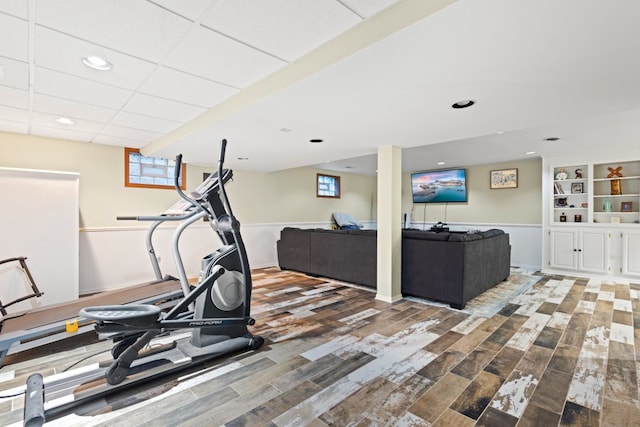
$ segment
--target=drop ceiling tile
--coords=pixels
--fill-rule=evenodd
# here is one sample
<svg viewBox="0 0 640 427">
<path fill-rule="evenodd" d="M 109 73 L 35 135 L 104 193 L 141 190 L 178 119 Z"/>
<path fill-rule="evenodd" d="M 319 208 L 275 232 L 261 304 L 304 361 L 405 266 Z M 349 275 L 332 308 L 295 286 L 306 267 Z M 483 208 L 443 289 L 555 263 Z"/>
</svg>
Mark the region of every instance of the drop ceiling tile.
<svg viewBox="0 0 640 427">
<path fill-rule="evenodd" d="M 9 132 L 19 134 L 28 134 L 28 124 L 26 123 L 13 122 L 8 120 L 0 119 L 0 131 L 5 132 Z"/>
<path fill-rule="evenodd" d="M 134 90 L 148 77 L 155 68 L 155 64 L 96 45 L 78 39 L 40 26 L 36 26 L 35 33 L 35 61 L 36 65 L 117 87 Z M 111 71 L 101 71 L 92 69 L 82 64 L 82 58 L 93 55 L 98 56 L 114 64 Z"/>
<path fill-rule="evenodd" d="M 121 126 L 112 125 L 108 125 L 99 133 L 102 135 L 134 140 L 139 141 L 150 142 L 155 140 L 162 136 L 162 134 L 157 132 L 153 132 L 144 130 L 125 127 Z"/>
<path fill-rule="evenodd" d="M 55 121 L 61 116 L 35 112 L 31 116 L 31 120 L 32 126 L 38 126 L 61 129 L 62 130 L 76 132 L 83 132 L 95 134 L 99 132 L 103 128 L 103 123 L 75 119 L 77 118 L 69 117 L 76 122 L 72 125 L 60 124 Z"/>
<path fill-rule="evenodd" d="M 184 123 L 193 119 L 204 112 L 206 109 L 198 107 L 164 99 L 138 93 L 136 93 L 123 109 L 123 111 L 153 117 Z"/>
<path fill-rule="evenodd" d="M 32 126 L 30 134 L 45 137 L 84 142 L 91 142 L 91 141 L 95 135 L 94 133 L 78 132 L 79 131 L 61 129 L 49 127 L 41 126 Z"/>
<path fill-rule="evenodd" d="M 6 13 L 24 19 L 28 19 L 28 1 L 22 0 L 2 0 L 0 3 L 0 12 Z"/>
<path fill-rule="evenodd" d="M 127 101 L 131 96 L 132 92 L 127 90 L 84 79 L 59 72 L 39 67 L 35 68 L 35 93 L 43 94 L 104 107 L 116 109 L 120 109 Z"/>
<path fill-rule="evenodd" d="M 22 109 L 27 110 L 29 107 L 29 94 L 27 90 L 22 90 L 0 85 L 0 105 L 4 105 L 8 106 Z"/>
<path fill-rule="evenodd" d="M 2 68 L 2 75 L 0 78 L 0 84 L 23 90 L 28 90 L 28 85 L 29 67 L 26 62 L 0 57 L 0 65 Z"/>
<path fill-rule="evenodd" d="M 159 67 L 144 84 L 138 89 L 142 93 L 170 99 L 188 104 L 210 108 L 238 92 L 239 90 L 199 77 L 168 68 L 164 67 Z"/>
<path fill-rule="evenodd" d="M 0 56 L 16 59 L 24 62 L 28 62 L 28 25 L 27 21 L 13 17 L 8 15 L 0 14 L 0 26 L 2 34 L 0 38 Z"/>
<path fill-rule="evenodd" d="M 37 3 L 36 18 L 39 24 L 82 39 L 134 56 L 156 62 L 160 61 L 177 43 L 186 33 L 193 24 L 187 20 L 161 7 L 146 1 L 65 0 L 67 1 L 41 1 Z"/>
<path fill-rule="evenodd" d="M 182 41 L 178 47 L 163 63 L 167 66 L 235 87 L 244 88 L 284 66 L 285 62 L 210 30 L 201 27 L 189 33 Z"/>
<path fill-rule="evenodd" d="M 0 105 L 0 116 L 3 119 L 16 122 L 28 123 L 29 119 L 29 110 L 21 109 L 3 105 Z"/>
<path fill-rule="evenodd" d="M 250 0 L 235 0 L 237 1 L 219 2 L 209 10 L 207 16 L 202 20 L 202 24 L 215 30 L 288 61 L 293 61 L 361 22 L 361 18 L 336 0 L 263 0 L 258 2 Z"/>
<path fill-rule="evenodd" d="M 167 133 L 179 127 L 182 123 L 132 113 L 124 112 L 119 112 L 109 124 L 131 128 L 146 130 L 161 133 Z"/>
<path fill-rule="evenodd" d="M 155 3 L 179 15 L 187 18 L 190 20 L 194 21 L 200 18 L 200 17 L 207 7 L 214 3 L 209 0 L 192 0 L 188 1 L 180 0 L 151 0 Z"/>
<path fill-rule="evenodd" d="M 365 18 L 370 17 L 397 2 L 397 0 L 343 0 L 341 1 L 361 16 Z"/>
<path fill-rule="evenodd" d="M 93 140 L 94 143 L 116 146 L 134 148 L 141 148 L 149 144 L 148 142 L 110 136 L 101 134 L 96 136 Z"/>
<path fill-rule="evenodd" d="M 99 122 L 108 122 L 117 112 L 117 110 L 110 109 L 79 102 L 57 97 L 40 94 L 34 94 L 33 101 L 33 111 L 67 117 L 74 119 L 78 119 Z"/>
</svg>

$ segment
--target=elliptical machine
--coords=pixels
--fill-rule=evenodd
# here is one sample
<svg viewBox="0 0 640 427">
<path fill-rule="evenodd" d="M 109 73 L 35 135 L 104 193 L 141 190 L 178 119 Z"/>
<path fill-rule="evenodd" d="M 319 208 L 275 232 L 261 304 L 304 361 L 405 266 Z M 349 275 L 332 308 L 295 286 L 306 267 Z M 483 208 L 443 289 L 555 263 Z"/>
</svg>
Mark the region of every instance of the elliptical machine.
<svg viewBox="0 0 640 427">
<path fill-rule="evenodd" d="M 187 195 L 180 189 L 179 180 L 182 156 L 178 155 L 176 159 L 174 183 L 177 191 L 186 204 L 182 209 L 191 212 L 175 231 L 172 251 L 185 297 L 166 314 L 158 306 L 147 304 L 86 307 L 80 311 L 80 316 L 95 320 L 96 333 L 107 334 L 115 342 L 111 352 L 114 360 L 110 363 L 100 363 L 92 370 L 82 369 L 78 374 L 68 373 L 58 379 L 48 377 L 45 386 L 41 374 L 29 376 L 25 401 L 25 424 L 36 425 L 47 416 L 56 415 L 80 403 L 135 384 L 224 355 L 258 348 L 265 342 L 262 337 L 252 335 L 246 327 L 256 323 L 250 316 L 250 304 L 252 287 L 251 274 L 245 247 L 240 232 L 240 224 L 233 214 L 224 186 L 233 173 L 223 167 L 227 141 L 222 139 L 217 172 L 211 175 L 191 194 Z M 189 284 L 178 248 L 179 237 L 188 226 L 206 217 L 220 238 L 222 246 L 202 259 L 199 283 L 194 286 Z M 186 337 L 171 340 L 170 331 L 184 330 L 189 332 Z M 149 345 L 156 336 L 165 343 Z"/>
</svg>

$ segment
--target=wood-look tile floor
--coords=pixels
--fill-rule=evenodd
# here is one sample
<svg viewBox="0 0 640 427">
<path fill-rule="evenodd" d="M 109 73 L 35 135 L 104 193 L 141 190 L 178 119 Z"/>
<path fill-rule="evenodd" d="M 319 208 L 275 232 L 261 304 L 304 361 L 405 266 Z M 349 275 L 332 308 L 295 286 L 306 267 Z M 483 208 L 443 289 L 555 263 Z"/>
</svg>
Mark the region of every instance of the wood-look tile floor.
<svg viewBox="0 0 640 427">
<path fill-rule="evenodd" d="M 512 299 L 492 317 L 482 317 L 441 306 L 406 299 L 393 304 L 377 301 L 372 291 L 274 269 L 255 270 L 252 312 L 258 323 L 251 331 L 267 339 L 262 349 L 211 363 L 94 403 L 53 421 L 51 425 L 158 426 L 457 426 L 640 426 L 640 409 L 638 389 L 640 330 L 640 284 L 543 275 L 529 290 Z M 47 374 L 60 371 L 93 354 L 110 350 L 110 342 L 93 342 L 83 346 L 36 357 L 15 357 L 0 370 L 0 396 L 23 383 L 32 371 Z M 0 425 L 22 425 L 22 397 L 0 399 Z M 79 363 L 85 363 L 106 357 L 104 353 Z"/>
</svg>

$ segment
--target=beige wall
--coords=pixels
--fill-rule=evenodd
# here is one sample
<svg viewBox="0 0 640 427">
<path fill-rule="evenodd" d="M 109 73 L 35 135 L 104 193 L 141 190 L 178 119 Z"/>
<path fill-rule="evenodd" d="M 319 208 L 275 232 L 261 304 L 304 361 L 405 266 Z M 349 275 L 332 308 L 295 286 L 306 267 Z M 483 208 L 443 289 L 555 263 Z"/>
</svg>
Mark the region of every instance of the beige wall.
<svg viewBox="0 0 640 427">
<path fill-rule="evenodd" d="M 411 190 L 410 173 L 404 174 L 403 179 L 403 212 L 412 213 L 412 221 L 431 223 L 440 221 L 452 223 L 484 223 L 507 224 L 542 224 L 541 192 L 542 174 L 542 159 L 533 159 L 529 160 L 467 167 L 468 203 L 432 204 L 412 204 L 411 197 Z M 490 170 L 518 168 L 518 187 L 514 189 L 491 190 L 489 186 Z"/>
<path fill-rule="evenodd" d="M 121 147 L 67 141 L 6 133 L 0 133 L 0 166 L 7 167 L 80 172 L 80 226 L 84 228 L 134 225 L 134 222 L 116 222 L 116 215 L 154 215 L 162 212 L 178 199 L 172 190 L 124 188 L 124 153 Z M 361 221 L 376 221 L 376 177 L 330 172 L 341 177 L 342 199 L 315 198 L 315 174 L 322 171 L 311 168 L 297 168 L 273 173 L 254 173 L 235 170 L 233 182 L 227 187 L 235 215 L 244 223 L 272 223 L 329 222 L 333 211 L 347 212 Z M 446 208 L 446 222 L 458 223 L 541 224 L 541 183 L 542 163 L 540 159 L 467 167 L 469 191 L 468 204 L 449 204 Z M 436 222 L 445 220 L 445 206 L 440 204 L 411 204 L 410 174 L 403 174 L 402 212 L 410 212 L 414 222 Z M 492 169 L 518 168 L 519 176 L 518 189 L 489 190 L 489 174 Z M 211 172 L 208 168 L 188 165 L 187 186 L 193 188 L 201 181 L 203 172 Z"/>
<path fill-rule="evenodd" d="M 316 187 L 316 174 L 324 171 L 311 168 L 296 168 L 267 174 L 238 171 L 234 171 L 234 182 L 228 186 L 229 196 L 233 203 L 234 213 L 241 221 L 253 223 L 296 222 L 322 222 L 331 221 L 331 212 L 338 211 L 348 213 L 359 220 L 366 221 L 375 219 L 375 202 L 376 182 L 375 177 L 364 176 L 342 173 L 328 172 L 341 177 L 341 199 L 319 198 L 315 197 Z"/>
<path fill-rule="evenodd" d="M 176 192 L 169 190 L 124 187 L 124 150 L 120 147 L 67 141 L 6 133 L 0 133 L 0 166 L 18 168 L 80 172 L 80 226 L 84 228 L 134 225 L 136 223 L 115 221 L 117 215 L 157 215 L 177 201 Z M 363 221 L 375 219 L 375 196 L 376 182 L 374 177 L 331 173 L 341 176 L 342 195 L 340 199 L 315 198 L 315 174 L 322 171 L 309 168 L 298 168 L 269 174 L 234 171 L 234 181 L 228 185 L 228 192 L 235 215 L 244 223 L 329 222 L 333 211 L 345 212 Z M 187 186 L 192 189 L 201 181 L 203 172 L 212 172 L 209 168 L 189 165 L 187 169 Z M 42 212 L 46 213 L 45 205 Z"/>
</svg>

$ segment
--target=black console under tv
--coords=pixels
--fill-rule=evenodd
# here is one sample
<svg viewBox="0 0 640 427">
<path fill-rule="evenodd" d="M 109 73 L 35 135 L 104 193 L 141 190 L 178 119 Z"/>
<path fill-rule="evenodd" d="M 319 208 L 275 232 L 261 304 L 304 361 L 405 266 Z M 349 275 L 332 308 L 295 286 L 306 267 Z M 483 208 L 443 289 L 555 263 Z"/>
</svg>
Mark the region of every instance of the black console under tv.
<svg viewBox="0 0 640 427">
<path fill-rule="evenodd" d="M 447 224 L 446 223 L 438 222 L 438 223 L 430 228 L 430 231 L 435 232 L 449 232 L 449 228 Z"/>
</svg>

